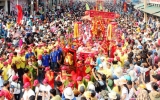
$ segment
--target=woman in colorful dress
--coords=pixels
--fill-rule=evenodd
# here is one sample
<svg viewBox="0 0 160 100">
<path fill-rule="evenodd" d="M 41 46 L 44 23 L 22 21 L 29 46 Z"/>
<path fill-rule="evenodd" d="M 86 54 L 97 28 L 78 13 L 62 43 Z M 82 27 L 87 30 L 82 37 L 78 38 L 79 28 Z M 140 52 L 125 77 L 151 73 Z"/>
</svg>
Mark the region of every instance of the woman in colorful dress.
<svg viewBox="0 0 160 100">
<path fill-rule="evenodd" d="M 49 69 L 51 68 L 47 67 L 45 69 L 46 74 L 45 72 L 45 79 L 48 79 L 48 82 L 51 87 L 54 88 L 54 72 Z"/>
<path fill-rule="evenodd" d="M 28 82 L 29 82 L 31 86 L 31 81 L 34 79 L 30 77 L 29 74 L 30 74 L 29 69 L 25 68 L 24 71 L 23 80 L 23 84 L 27 83 Z"/>
</svg>

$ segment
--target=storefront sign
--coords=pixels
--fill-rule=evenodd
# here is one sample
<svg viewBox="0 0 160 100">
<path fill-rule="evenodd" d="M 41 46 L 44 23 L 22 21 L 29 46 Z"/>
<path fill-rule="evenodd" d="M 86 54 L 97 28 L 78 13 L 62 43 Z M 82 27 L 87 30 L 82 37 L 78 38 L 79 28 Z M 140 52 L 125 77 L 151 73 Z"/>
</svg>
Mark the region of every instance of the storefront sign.
<svg viewBox="0 0 160 100">
<path fill-rule="evenodd" d="M 160 0 L 149 0 L 149 3 L 156 4 L 160 4 Z"/>
<path fill-rule="evenodd" d="M 103 18 L 115 18 L 115 13 L 111 12 L 107 12 L 99 11 L 90 10 L 89 13 L 90 11 L 89 15 L 90 13 L 90 17 L 94 17 L 99 16 Z"/>
</svg>

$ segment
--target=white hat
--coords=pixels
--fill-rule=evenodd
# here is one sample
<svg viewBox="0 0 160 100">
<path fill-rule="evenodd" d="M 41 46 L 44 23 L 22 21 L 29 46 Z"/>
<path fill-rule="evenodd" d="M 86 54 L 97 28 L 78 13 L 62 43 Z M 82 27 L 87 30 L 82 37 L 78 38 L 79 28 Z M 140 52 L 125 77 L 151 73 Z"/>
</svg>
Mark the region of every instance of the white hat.
<svg viewBox="0 0 160 100">
<path fill-rule="evenodd" d="M 102 68 L 104 66 L 101 64 L 99 64 L 99 67 Z"/>
<path fill-rule="evenodd" d="M 103 60 L 106 58 L 104 57 L 99 58 L 102 60 Z"/>
<path fill-rule="evenodd" d="M 117 97 L 116 92 L 112 91 L 112 92 L 108 94 L 110 99 L 117 99 Z"/>
<path fill-rule="evenodd" d="M 72 87 L 67 87 L 66 89 L 65 87 L 64 94 L 65 98 L 69 99 L 73 99 L 74 98 L 74 94 L 71 88 Z"/>
<path fill-rule="evenodd" d="M 92 84 L 91 83 L 88 87 L 88 89 L 96 91 L 95 90 L 95 86 Z"/>
<path fill-rule="evenodd" d="M 130 77 L 131 77 L 131 81 L 135 81 L 137 79 L 136 72 L 133 70 L 132 69 L 129 73 Z"/>
<path fill-rule="evenodd" d="M 123 71 L 121 67 L 119 67 L 115 69 L 114 73 L 118 78 L 122 76 L 123 72 Z"/>
<path fill-rule="evenodd" d="M 115 79 L 114 82 L 115 85 L 117 86 L 121 85 L 119 83 L 119 79 Z"/>
</svg>

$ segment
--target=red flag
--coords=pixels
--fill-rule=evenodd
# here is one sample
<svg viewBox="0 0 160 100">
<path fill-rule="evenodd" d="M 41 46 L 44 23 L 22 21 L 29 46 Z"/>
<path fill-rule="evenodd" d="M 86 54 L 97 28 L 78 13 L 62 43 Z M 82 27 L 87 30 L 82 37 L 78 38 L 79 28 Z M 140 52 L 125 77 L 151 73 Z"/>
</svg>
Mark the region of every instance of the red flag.
<svg viewBox="0 0 160 100">
<path fill-rule="evenodd" d="M 127 12 L 127 3 L 125 1 L 123 4 L 123 8 L 124 12 Z"/>
<path fill-rule="evenodd" d="M 18 11 L 17 22 L 19 24 L 21 24 L 21 21 L 23 17 L 23 13 L 21 5 L 17 5 L 16 7 Z"/>
<path fill-rule="evenodd" d="M 116 2 L 118 1 L 114 0 L 114 5 L 116 5 Z"/>
</svg>

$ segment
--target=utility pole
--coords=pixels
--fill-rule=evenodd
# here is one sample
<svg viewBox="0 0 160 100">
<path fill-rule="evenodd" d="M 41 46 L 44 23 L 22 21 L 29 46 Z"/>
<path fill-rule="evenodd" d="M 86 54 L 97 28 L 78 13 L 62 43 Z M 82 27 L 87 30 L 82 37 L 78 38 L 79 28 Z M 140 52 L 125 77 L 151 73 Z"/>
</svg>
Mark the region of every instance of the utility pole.
<svg viewBox="0 0 160 100">
<path fill-rule="evenodd" d="M 34 9 L 34 0 L 31 0 L 31 14 L 33 17 Z"/>
<path fill-rule="evenodd" d="M 52 1 L 53 0 L 49 0 L 48 3 L 49 9 L 53 9 L 52 8 L 53 5 L 51 4 L 53 4 Z"/>
<path fill-rule="evenodd" d="M 46 17 L 47 7 L 47 2 L 48 1 L 44 2 L 44 14 Z"/>
<path fill-rule="evenodd" d="M 144 12 L 144 21 L 147 22 L 147 14 L 148 13 Z M 144 9 L 147 8 L 147 0 L 144 0 Z"/>
</svg>

